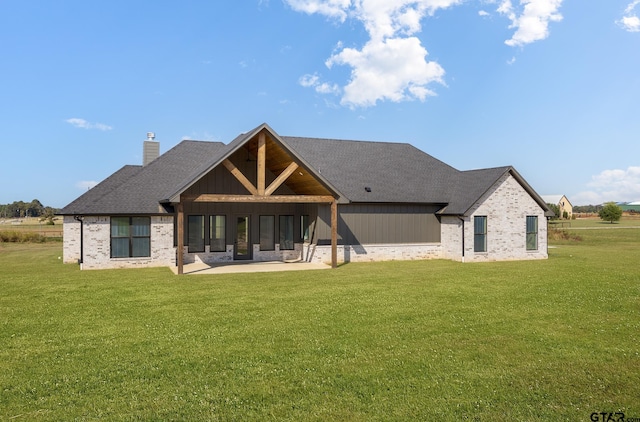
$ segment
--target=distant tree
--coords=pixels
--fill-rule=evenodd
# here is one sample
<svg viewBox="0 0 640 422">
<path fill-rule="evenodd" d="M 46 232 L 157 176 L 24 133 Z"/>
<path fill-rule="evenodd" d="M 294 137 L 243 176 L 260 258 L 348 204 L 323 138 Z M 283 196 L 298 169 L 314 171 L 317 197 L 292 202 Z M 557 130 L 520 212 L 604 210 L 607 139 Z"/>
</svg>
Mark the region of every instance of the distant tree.
<svg viewBox="0 0 640 422">
<path fill-rule="evenodd" d="M 586 205 L 584 206 L 574 206 L 573 208 L 573 212 L 580 213 L 597 213 L 601 207 L 602 206 L 594 205 Z"/>
<path fill-rule="evenodd" d="M 560 217 L 560 212 L 559 208 L 557 204 L 547 203 L 547 206 L 553 211 L 555 215 L 550 219 L 554 220 L 559 219 Z"/>
<path fill-rule="evenodd" d="M 622 215 L 622 209 L 617 205 L 613 201 L 605 204 L 603 208 L 598 213 L 600 218 L 605 221 L 609 221 L 611 224 L 615 221 L 619 221 Z"/>
<path fill-rule="evenodd" d="M 54 209 L 50 207 L 45 207 L 40 219 L 41 222 L 45 222 L 46 225 L 54 225 L 55 223 L 54 221 L 55 213 Z"/>
<path fill-rule="evenodd" d="M 28 215 L 32 217 L 38 217 L 42 215 L 44 211 L 44 207 L 40 201 L 36 199 L 34 199 L 27 205 Z"/>
<path fill-rule="evenodd" d="M 43 215 L 50 209 L 52 214 L 56 213 L 60 210 L 50 207 L 45 207 L 37 198 L 28 203 L 21 201 L 15 201 L 10 204 L 0 204 L 0 217 L 5 218 L 12 218 L 28 216 L 31 217 L 39 217 Z"/>
</svg>

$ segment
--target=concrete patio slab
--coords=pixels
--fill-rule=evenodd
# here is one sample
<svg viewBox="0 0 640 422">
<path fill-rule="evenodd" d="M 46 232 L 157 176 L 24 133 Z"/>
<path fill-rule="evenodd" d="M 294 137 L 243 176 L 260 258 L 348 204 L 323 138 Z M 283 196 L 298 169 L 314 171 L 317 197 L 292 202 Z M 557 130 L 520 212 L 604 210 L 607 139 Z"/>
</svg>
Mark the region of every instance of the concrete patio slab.
<svg viewBox="0 0 640 422">
<path fill-rule="evenodd" d="M 236 262 L 230 262 L 210 264 L 202 263 L 192 263 L 183 265 L 183 273 L 186 275 L 211 274 L 243 273 L 264 272 L 295 271 L 310 270 L 331 269 L 330 265 L 300 261 L 292 262 L 271 261 L 265 262 Z M 177 266 L 169 268 L 177 275 Z"/>
</svg>

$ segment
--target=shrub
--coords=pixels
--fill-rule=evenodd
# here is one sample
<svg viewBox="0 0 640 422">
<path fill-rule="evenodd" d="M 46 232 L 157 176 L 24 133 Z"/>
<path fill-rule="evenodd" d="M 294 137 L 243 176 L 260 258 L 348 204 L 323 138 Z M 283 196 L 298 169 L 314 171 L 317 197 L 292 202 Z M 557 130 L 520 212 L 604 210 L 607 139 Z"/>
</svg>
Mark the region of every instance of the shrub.
<svg viewBox="0 0 640 422">
<path fill-rule="evenodd" d="M 60 238 L 48 238 L 38 233 L 30 232 L 8 231 L 0 231 L 0 242 L 15 243 L 43 243 L 49 241 L 60 241 Z"/>
<path fill-rule="evenodd" d="M 549 232 L 548 239 L 556 241 L 561 240 L 578 241 L 576 242 L 582 241 L 582 237 L 578 235 L 571 233 L 566 230 L 560 229 L 550 229 Z"/>
</svg>

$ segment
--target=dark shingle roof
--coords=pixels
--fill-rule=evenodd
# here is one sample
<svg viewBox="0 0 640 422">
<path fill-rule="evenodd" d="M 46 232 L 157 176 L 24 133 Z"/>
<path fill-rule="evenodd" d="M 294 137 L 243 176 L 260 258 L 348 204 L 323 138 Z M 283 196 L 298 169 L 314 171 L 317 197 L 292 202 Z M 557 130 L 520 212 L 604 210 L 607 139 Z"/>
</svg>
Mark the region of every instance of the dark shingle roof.
<svg viewBox="0 0 640 422">
<path fill-rule="evenodd" d="M 203 163 L 215 157 L 227 147 L 223 144 L 218 142 L 183 141 L 146 166 L 126 166 L 90 190 L 62 209 L 61 214 L 65 215 L 78 214 L 155 214 L 160 213 L 160 202 L 167 199 L 168 195 L 187 182 Z"/>
<path fill-rule="evenodd" d="M 426 203 L 443 205 L 442 214 L 463 215 L 506 172 L 510 171 L 534 198 L 539 198 L 511 166 L 468 171 L 460 171 L 408 144 L 279 136 L 264 124 L 252 131 L 240 135 L 227 145 L 216 142 L 184 141 L 162 155 L 147 166 L 126 166 L 65 207 L 60 214 L 160 214 L 160 204 L 177 196 L 261 130 L 266 128 L 287 148 L 336 192 L 343 196 L 342 201 L 378 203 Z M 541 206 L 547 207 L 540 198 Z"/>
<path fill-rule="evenodd" d="M 499 167 L 494 168 L 464 171 L 459 171 L 455 180 L 455 186 L 451 191 L 447 207 L 441 211 L 442 214 L 455 215 L 462 215 L 466 213 L 495 182 L 507 172 L 511 170 L 511 167 Z"/>
<path fill-rule="evenodd" d="M 356 202 L 398 202 L 413 203 L 417 202 L 444 203 L 448 202 L 448 192 L 458 171 L 444 163 L 406 143 L 392 143 L 289 137 L 281 137 L 285 142 L 293 148 L 315 169 L 351 201 Z M 371 193 L 364 189 L 370 187 Z"/>
</svg>

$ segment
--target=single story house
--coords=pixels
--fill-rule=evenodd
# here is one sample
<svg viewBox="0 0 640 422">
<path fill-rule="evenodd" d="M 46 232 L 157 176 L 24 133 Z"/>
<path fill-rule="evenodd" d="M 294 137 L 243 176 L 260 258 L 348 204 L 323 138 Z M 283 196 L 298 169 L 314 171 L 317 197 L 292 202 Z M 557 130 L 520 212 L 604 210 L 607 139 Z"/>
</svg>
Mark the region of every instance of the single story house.
<svg viewBox="0 0 640 422">
<path fill-rule="evenodd" d="M 543 200 L 512 166 L 465 171 L 460 171 L 408 144 L 308 138 L 281 136 L 265 123 L 226 144 L 217 142 L 183 141 L 160 156 L 158 144 L 151 138 L 144 142 L 144 165 L 126 165 L 64 208 L 64 263 L 80 262 L 83 269 L 123 268 L 157 266 L 177 266 L 180 274 L 185 263 L 196 262 L 295 260 L 330 263 L 347 262 L 441 258 L 467 262 L 534 259 L 547 259 L 547 217 L 552 214 Z"/>
</svg>

